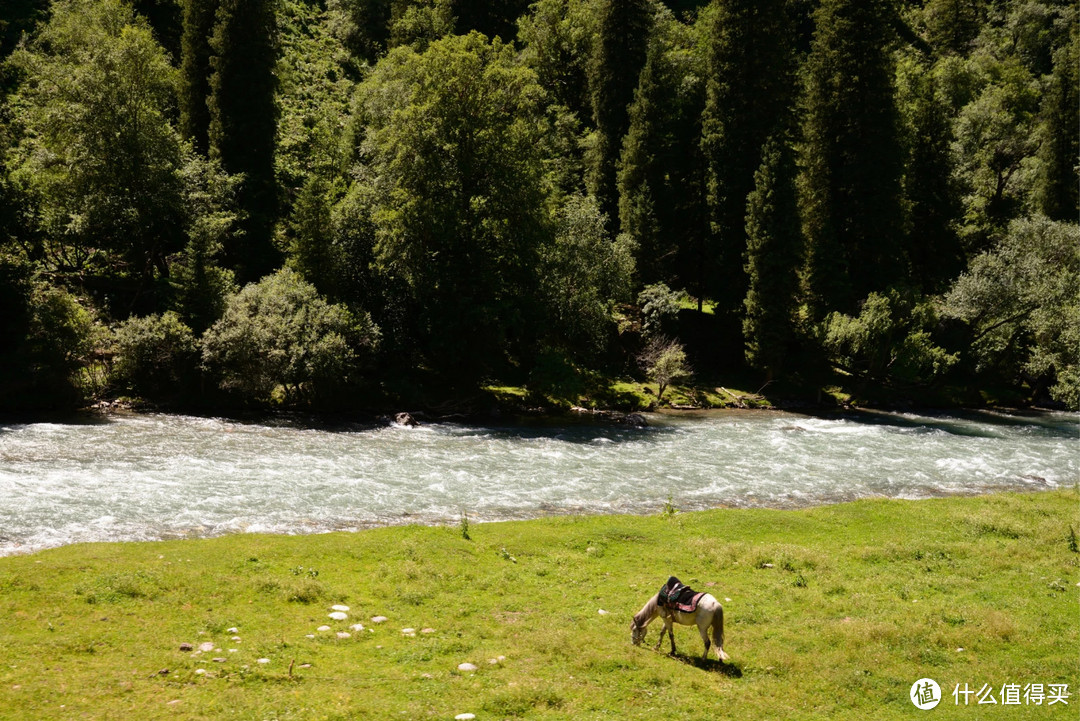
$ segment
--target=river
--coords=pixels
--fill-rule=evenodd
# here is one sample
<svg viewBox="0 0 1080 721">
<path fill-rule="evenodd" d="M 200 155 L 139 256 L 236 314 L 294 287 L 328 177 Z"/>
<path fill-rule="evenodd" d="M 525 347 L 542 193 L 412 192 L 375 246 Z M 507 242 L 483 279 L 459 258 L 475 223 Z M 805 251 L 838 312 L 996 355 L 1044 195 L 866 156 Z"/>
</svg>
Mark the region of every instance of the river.
<svg viewBox="0 0 1080 721">
<path fill-rule="evenodd" d="M 870 497 L 913 498 L 1073 486 L 1080 478 L 1077 414 L 972 412 L 947 414 L 865 412 L 823 416 L 757 411 L 727 411 L 710 413 L 649 415 L 648 429 L 577 424 L 485 426 L 435 423 L 418 427 L 322 425 L 286 420 L 257 422 L 158 414 L 86 416 L 63 422 L 0 425 L 0 556 L 85 541 L 145 540 L 249 532 L 306 533 L 404 523 L 454 523 L 464 511 L 473 522 L 577 513 L 654 513 L 668 500 L 683 511 L 719 507 L 798 507 Z"/>
</svg>

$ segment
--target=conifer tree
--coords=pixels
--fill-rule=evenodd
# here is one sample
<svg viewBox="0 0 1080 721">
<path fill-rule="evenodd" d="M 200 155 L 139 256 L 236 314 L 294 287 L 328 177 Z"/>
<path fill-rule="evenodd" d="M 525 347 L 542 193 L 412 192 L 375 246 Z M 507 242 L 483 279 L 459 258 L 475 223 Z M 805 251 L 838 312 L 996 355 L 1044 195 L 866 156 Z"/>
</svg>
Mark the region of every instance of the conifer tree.
<svg viewBox="0 0 1080 721">
<path fill-rule="evenodd" d="M 755 186 L 747 198 L 746 221 L 747 247 L 744 267 L 748 277 L 748 291 L 744 300 L 745 314 L 743 322 L 747 361 L 754 367 L 765 370 L 771 378 L 780 370 L 787 348 L 795 334 L 795 312 L 798 283 L 797 271 L 802 261 L 802 235 L 799 227 L 795 183 L 796 168 L 790 140 L 785 133 L 771 136 L 763 147 L 761 164 L 754 176 Z"/>
<path fill-rule="evenodd" d="M 211 47 L 213 51 L 211 80 L 209 137 L 211 154 L 227 173 L 245 175 L 237 196 L 242 214 L 241 233 L 225 251 L 226 264 L 237 271 L 238 280 L 242 283 L 256 280 L 277 267 L 279 258 L 271 240 L 277 206 L 274 167 L 276 124 L 275 88 L 276 38 L 273 0 L 222 0 L 217 12 Z"/>
<path fill-rule="evenodd" d="M 636 243 L 638 279 L 642 285 L 661 283 L 688 290 L 701 298 L 700 253 L 701 241 L 708 228 L 703 179 L 703 161 L 698 141 L 704 93 L 696 60 L 680 38 L 659 38 L 670 33 L 657 31 L 630 110 L 630 125 L 624 140 L 618 175 L 620 226 Z M 668 29 L 682 27 L 673 22 Z"/>
<path fill-rule="evenodd" d="M 617 163 L 621 151 L 623 138 L 629 126 L 629 108 L 647 53 L 648 39 L 652 26 L 653 9 L 649 0 L 605 0 L 601 7 L 598 35 L 590 80 L 593 111 L 597 134 L 588 180 L 589 190 L 597 197 L 602 211 L 613 220 L 618 218 Z"/>
<path fill-rule="evenodd" d="M 825 0 L 816 13 L 816 32 L 807 64 L 800 188 L 800 202 L 807 248 L 807 279 L 811 310 L 818 316 L 832 310 L 854 314 L 858 302 L 874 290 L 885 288 L 902 277 L 902 212 L 900 182 L 902 167 L 892 61 L 892 4 L 886 0 Z"/>
<path fill-rule="evenodd" d="M 952 125 L 944 107 L 938 97 L 936 80 L 929 69 L 917 61 L 908 59 L 900 76 L 903 82 L 902 99 L 906 114 L 906 166 L 904 180 L 904 192 L 909 219 L 906 247 L 913 282 L 929 293 L 939 292 L 963 270 L 964 257 L 956 226 L 960 213 L 959 195 L 954 178 L 951 156 L 951 147 L 953 139 Z"/>
<path fill-rule="evenodd" d="M 183 27 L 181 41 L 181 75 L 179 91 L 180 119 L 180 130 L 184 137 L 190 140 L 197 151 L 205 155 L 209 151 L 208 136 L 210 121 L 210 113 L 207 103 L 210 92 L 211 56 L 210 39 L 213 29 L 218 2 L 214 0 L 185 0 L 183 10 Z"/>
<path fill-rule="evenodd" d="M 1077 165 L 1080 160 L 1080 137 L 1078 133 L 1077 112 L 1080 105 L 1080 77 L 1078 73 L 1080 61 L 1080 31 L 1074 23 L 1070 44 L 1056 52 L 1053 73 L 1042 104 L 1043 126 L 1043 137 L 1039 155 L 1042 162 L 1038 191 L 1039 207 L 1050 219 L 1076 222 L 1080 217 L 1080 201 Z"/>
<path fill-rule="evenodd" d="M 708 200 L 712 225 L 709 254 L 711 282 L 709 292 L 723 312 L 739 313 L 748 286 L 741 261 L 746 248 L 745 219 L 747 196 L 754 187 L 754 175 L 761 161 L 761 148 L 790 103 L 793 93 L 792 25 L 783 0 L 716 0 L 708 17 L 707 37 L 706 96 L 702 125 L 701 145 L 707 164 Z"/>
</svg>

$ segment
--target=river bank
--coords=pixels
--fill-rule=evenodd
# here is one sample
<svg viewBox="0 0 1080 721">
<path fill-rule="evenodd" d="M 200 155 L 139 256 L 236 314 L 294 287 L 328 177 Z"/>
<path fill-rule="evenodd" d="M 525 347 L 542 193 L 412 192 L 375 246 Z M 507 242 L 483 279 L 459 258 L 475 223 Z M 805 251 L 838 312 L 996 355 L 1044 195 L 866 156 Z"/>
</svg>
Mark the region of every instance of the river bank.
<svg viewBox="0 0 1080 721">
<path fill-rule="evenodd" d="M 412 526 L 297 537 L 242 534 L 212 539 L 72 546 L 0 560 L 0 610 L 12 622 L 0 626 L 5 663 L 0 669 L 0 718 L 451 718 L 469 712 L 478 718 L 654 718 L 659 714 L 693 718 L 722 708 L 735 718 L 901 718 L 910 714 L 909 688 L 917 678 L 934 678 L 944 691 L 937 715 L 967 719 L 974 710 L 954 705 L 954 685 L 1064 684 L 1077 693 L 1075 604 L 1080 498 L 1074 490 L 915 501 L 872 500 L 794 511 L 755 509 L 633 516 L 569 517 L 468 526 Z M 677 628 L 678 658 L 630 646 L 629 619 L 671 573 L 725 604 L 727 665 L 698 662 L 701 640 L 693 629 Z M 1077 697 L 1069 705 L 1013 707 L 1010 717 L 1071 718 Z M 350 607 L 342 621 L 328 617 L 338 604 Z"/>
</svg>

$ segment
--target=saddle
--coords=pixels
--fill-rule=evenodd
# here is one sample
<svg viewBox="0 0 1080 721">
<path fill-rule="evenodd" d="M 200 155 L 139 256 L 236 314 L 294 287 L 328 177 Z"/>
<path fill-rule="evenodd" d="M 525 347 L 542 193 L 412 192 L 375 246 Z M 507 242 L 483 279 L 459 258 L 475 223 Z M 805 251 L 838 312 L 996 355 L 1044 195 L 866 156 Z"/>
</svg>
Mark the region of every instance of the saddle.
<svg viewBox="0 0 1080 721">
<path fill-rule="evenodd" d="M 661 608 L 671 611 L 679 611 L 687 613 L 694 613 L 701 597 L 706 594 L 702 592 L 697 592 L 680 582 L 676 577 L 672 576 L 660 590 L 658 594 L 658 603 Z"/>
</svg>

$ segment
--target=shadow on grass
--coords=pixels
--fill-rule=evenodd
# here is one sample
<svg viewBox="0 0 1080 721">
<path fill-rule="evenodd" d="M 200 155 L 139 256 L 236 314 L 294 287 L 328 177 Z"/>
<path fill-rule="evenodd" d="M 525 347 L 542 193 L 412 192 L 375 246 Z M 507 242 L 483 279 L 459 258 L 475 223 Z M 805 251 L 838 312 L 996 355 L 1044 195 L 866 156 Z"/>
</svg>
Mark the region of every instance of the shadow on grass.
<svg viewBox="0 0 1080 721">
<path fill-rule="evenodd" d="M 717 673 L 732 678 L 741 678 L 743 673 L 739 665 L 735 663 L 719 661 L 713 658 L 704 659 L 698 655 L 689 655 L 678 653 L 670 657 L 679 662 L 706 672 Z"/>
</svg>

